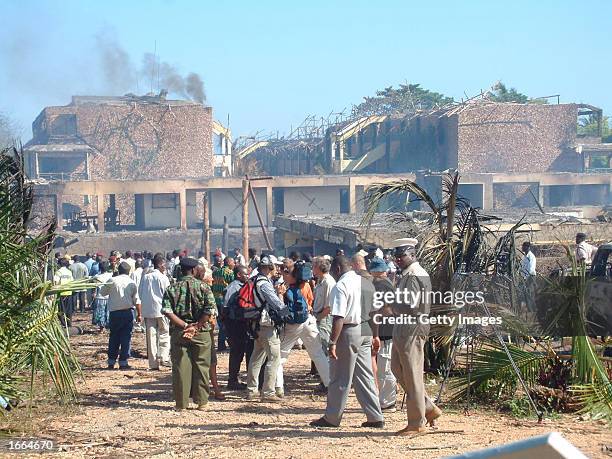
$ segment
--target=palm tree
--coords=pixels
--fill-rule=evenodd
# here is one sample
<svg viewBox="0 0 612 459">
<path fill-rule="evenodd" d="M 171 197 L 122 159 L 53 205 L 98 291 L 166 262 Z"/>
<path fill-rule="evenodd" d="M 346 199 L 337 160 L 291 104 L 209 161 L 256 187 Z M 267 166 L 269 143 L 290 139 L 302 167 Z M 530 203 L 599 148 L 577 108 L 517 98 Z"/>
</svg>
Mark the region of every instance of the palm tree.
<svg viewBox="0 0 612 459">
<path fill-rule="evenodd" d="M 79 365 L 71 350 L 66 331 L 59 321 L 56 293 L 60 291 L 48 278 L 49 257 L 55 234 L 55 224 L 50 222 L 39 234 L 29 234 L 28 223 L 32 207 L 33 191 L 24 174 L 23 154 L 13 148 L 0 152 L 0 273 L 0 372 L 0 395 L 6 399 L 22 398 L 29 391 L 31 397 L 35 381 L 42 377 L 51 380 L 61 400 L 66 401 L 74 398 L 76 393 L 74 377 L 79 370 Z M 61 287 L 67 289 L 79 289 L 76 283 Z"/>
<path fill-rule="evenodd" d="M 517 299 L 523 280 L 519 273 L 519 262 L 515 245 L 515 233 L 523 224 L 522 219 L 499 239 L 479 224 L 483 220 L 496 218 L 483 215 L 458 194 L 459 176 L 455 171 L 443 177 L 443 198 L 438 204 L 420 185 L 408 180 L 370 186 L 366 194 L 366 211 L 361 224 L 368 226 L 385 198 L 405 194 L 408 202 L 421 201 L 431 209 L 431 219 L 419 234 L 419 259 L 431 276 L 433 289 L 445 293 L 455 288 L 464 289 L 461 282 L 469 283 L 479 276 L 484 280 L 478 287 L 494 292 L 494 301 L 487 300 L 485 313 L 504 317 L 504 333 L 524 339 L 522 345 L 510 344 L 501 339 L 498 330 L 495 339 L 480 337 L 474 342 L 466 372 L 452 379 L 450 386 L 456 401 L 494 386 L 497 392 L 516 393 L 520 379 L 524 381 L 524 388 L 528 391 L 543 380 L 543 373 L 559 371 L 560 356 L 553 348 L 553 341 L 542 329 L 536 332 L 535 319 L 520 312 Z M 561 297 L 565 306 L 549 321 L 552 326 L 564 320 L 573 324 L 572 340 L 570 388 L 582 410 L 601 416 L 612 417 L 612 387 L 602 362 L 588 336 L 586 327 L 588 307 L 585 298 L 587 281 L 585 271 L 579 269 L 568 247 L 565 248 L 574 268 L 568 276 L 553 280 L 540 280 L 549 286 L 542 294 L 552 295 L 556 305 Z M 459 346 L 465 343 L 449 330 L 431 328 L 438 336 L 429 340 L 435 344 L 430 350 L 437 348 L 435 359 L 439 361 L 449 356 L 450 365 Z M 407 215 L 399 213 L 389 217 L 395 225 L 408 222 Z M 453 313 L 452 308 L 432 305 L 432 313 Z M 539 336 L 536 341 L 529 334 Z"/>
</svg>

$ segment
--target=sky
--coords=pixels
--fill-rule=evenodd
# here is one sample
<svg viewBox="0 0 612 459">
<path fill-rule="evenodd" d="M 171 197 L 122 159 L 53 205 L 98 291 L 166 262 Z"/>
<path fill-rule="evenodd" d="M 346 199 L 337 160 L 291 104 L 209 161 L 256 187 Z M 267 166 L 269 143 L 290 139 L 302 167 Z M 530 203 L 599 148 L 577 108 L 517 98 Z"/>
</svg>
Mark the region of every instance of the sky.
<svg viewBox="0 0 612 459">
<path fill-rule="evenodd" d="M 199 74 L 204 82 L 207 104 L 212 105 L 215 118 L 231 127 L 234 137 L 262 132 L 287 133 L 309 115 L 324 116 L 347 109 L 382 88 L 408 82 L 460 99 L 474 95 L 500 81 L 532 97 L 560 94 L 562 102 L 585 102 L 604 108 L 604 114 L 612 114 L 612 93 L 610 89 L 612 30 L 612 1 L 602 0 L 425 1 L 240 1 L 154 0 L 146 1 L 84 0 L 3 0 L 0 5 L 2 20 L 0 31 L 0 111 L 21 125 L 23 142 L 31 139 L 31 123 L 45 106 L 69 104 L 71 95 L 118 95 L 159 90 L 156 77 L 140 71 L 145 53 L 155 53 L 156 59 L 183 77 L 192 72 Z"/>
</svg>

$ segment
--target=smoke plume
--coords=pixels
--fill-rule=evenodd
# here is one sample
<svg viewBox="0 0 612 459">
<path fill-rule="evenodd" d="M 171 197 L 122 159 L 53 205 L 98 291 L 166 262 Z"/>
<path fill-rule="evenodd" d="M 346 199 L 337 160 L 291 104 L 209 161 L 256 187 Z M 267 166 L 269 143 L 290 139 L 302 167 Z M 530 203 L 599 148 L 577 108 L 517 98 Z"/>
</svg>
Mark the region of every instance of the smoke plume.
<svg viewBox="0 0 612 459">
<path fill-rule="evenodd" d="M 203 104 L 206 99 L 202 78 L 196 73 L 190 72 L 184 78 L 177 68 L 167 62 L 162 61 L 152 53 L 144 53 L 139 69 L 135 67 L 130 56 L 115 38 L 105 33 L 101 33 L 96 36 L 96 43 L 106 88 L 116 94 L 121 94 L 133 91 L 143 93 L 148 91 L 155 92 L 165 89 L 171 94 L 189 99 Z"/>
</svg>

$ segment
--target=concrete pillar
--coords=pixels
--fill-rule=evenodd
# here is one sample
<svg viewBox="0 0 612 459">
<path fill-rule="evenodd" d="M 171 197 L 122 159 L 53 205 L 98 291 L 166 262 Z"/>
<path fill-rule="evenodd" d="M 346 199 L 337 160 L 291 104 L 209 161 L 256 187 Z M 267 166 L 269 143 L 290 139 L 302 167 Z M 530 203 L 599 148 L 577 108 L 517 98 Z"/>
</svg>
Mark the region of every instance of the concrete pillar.
<svg viewBox="0 0 612 459">
<path fill-rule="evenodd" d="M 63 227 L 63 195 L 58 193 L 55 196 L 56 219 L 56 225 L 58 230 L 61 230 Z"/>
<path fill-rule="evenodd" d="M 543 187 L 541 183 L 538 183 L 538 195 L 537 193 L 538 202 L 540 205 L 540 206 L 544 207 L 545 199 L 545 190 L 544 185 Z"/>
<path fill-rule="evenodd" d="M 249 229 L 248 211 L 249 201 L 248 203 L 249 195 L 249 180 L 242 180 L 242 245 L 242 252 L 245 257 L 248 257 L 249 241 L 249 235 L 248 231 Z"/>
<path fill-rule="evenodd" d="M 97 197 L 97 210 L 98 220 L 97 218 L 98 226 L 98 232 L 101 233 L 105 232 L 104 211 L 104 194 L 98 194 Z"/>
<path fill-rule="evenodd" d="M 493 183 L 492 178 L 483 183 L 483 210 L 492 210 L 494 206 Z"/>
<path fill-rule="evenodd" d="M 273 225 L 274 212 L 273 203 L 273 190 L 272 186 L 267 186 L 266 189 L 266 208 L 267 222 L 267 226 L 269 227 Z"/>
<path fill-rule="evenodd" d="M 186 232 L 187 228 L 187 206 L 186 193 L 186 189 L 181 189 L 178 194 L 179 194 L 179 198 L 180 220 L 180 229 Z"/>
<path fill-rule="evenodd" d="M 357 212 L 356 205 L 356 186 L 352 181 L 351 177 L 349 177 L 349 183 L 348 187 L 349 197 L 349 214 L 354 214 Z"/>
</svg>

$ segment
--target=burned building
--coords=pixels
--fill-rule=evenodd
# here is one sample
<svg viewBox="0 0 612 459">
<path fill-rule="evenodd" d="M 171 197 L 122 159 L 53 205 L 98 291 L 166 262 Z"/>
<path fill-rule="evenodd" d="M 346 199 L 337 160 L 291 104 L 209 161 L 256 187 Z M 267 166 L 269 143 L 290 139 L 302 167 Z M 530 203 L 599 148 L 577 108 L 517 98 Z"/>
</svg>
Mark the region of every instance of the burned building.
<svg viewBox="0 0 612 459">
<path fill-rule="evenodd" d="M 610 203 L 610 186 L 607 180 L 590 174 L 610 174 L 612 166 L 612 144 L 603 144 L 601 140 L 602 110 L 585 104 L 496 103 L 483 98 L 468 103 L 454 104 L 446 108 L 404 115 L 375 115 L 344 121 L 328 128 L 322 138 L 310 143 L 307 148 L 285 148 L 281 157 L 272 156 L 269 145 L 254 145 L 246 153 L 254 157 L 264 173 L 270 173 L 282 166 L 285 173 L 298 175 L 324 172 L 335 174 L 414 173 L 420 176 L 428 172 L 435 174 L 445 170 L 458 170 L 462 176 L 462 192 L 477 206 L 489 208 L 592 205 L 604 206 Z M 595 129 L 581 130 L 580 122 L 586 117 Z M 538 173 L 549 177 L 541 181 Z"/>
<path fill-rule="evenodd" d="M 26 167 L 31 178 L 52 181 L 142 180 L 172 178 L 197 178 L 231 174 L 231 142 L 229 130 L 213 120 L 211 107 L 192 101 L 166 99 L 166 95 L 163 91 L 157 96 L 140 96 L 129 95 L 118 97 L 86 96 L 73 96 L 70 105 L 45 107 L 32 124 L 33 139 L 25 145 Z M 177 196 L 167 194 L 155 195 L 107 195 L 103 207 L 110 224 L 133 224 L 138 216 L 146 216 L 150 208 L 174 206 L 178 210 Z M 77 214 L 95 215 L 100 207 L 92 202 L 93 196 L 63 197 L 63 219 L 71 219 Z"/>
</svg>

